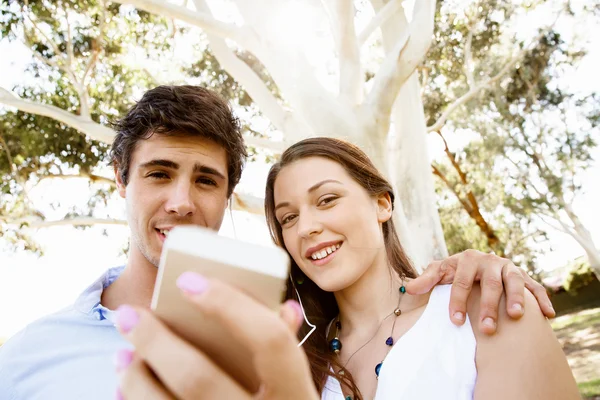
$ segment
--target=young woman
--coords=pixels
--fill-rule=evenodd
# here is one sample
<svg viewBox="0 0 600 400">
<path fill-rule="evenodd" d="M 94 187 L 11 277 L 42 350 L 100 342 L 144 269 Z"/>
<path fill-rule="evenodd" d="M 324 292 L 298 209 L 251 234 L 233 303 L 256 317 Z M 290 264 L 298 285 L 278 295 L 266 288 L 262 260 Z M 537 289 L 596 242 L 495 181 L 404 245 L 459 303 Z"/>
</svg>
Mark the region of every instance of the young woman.
<svg viewBox="0 0 600 400">
<path fill-rule="evenodd" d="M 325 138 L 306 139 L 290 147 L 269 173 L 265 201 L 268 224 L 275 242 L 287 249 L 294 262 L 287 297 L 302 302 L 308 321 L 316 327 L 303 346 L 305 354 L 298 350 L 293 334 L 300 324 L 296 303 L 286 303 L 280 319 L 235 289 L 197 275 L 186 273 L 180 279 L 179 286 L 200 309 L 220 318 L 253 352 L 257 369 L 264 386 L 258 398 L 313 399 L 339 400 L 350 399 L 578 399 L 577 388 L 563 353 L 549 325 L 540 312 L 533 296 L 526 291 L 524 307 L 529 310 L 518 323 L 509 319 L 504 302 L 500 306 L 498 331 L 493 337 L 481 334 L 479 314 L 480 291 L 475 287 L 469 299 L 468 316 L 460 328 L 448 320 L 449 286 L 438 286 L 427 294 L 409 295 L 404 286 L 416 275 L 398 240 L 392 219 L 394 199 L 392 188 L 360 149 L 340 140 Z M 154 398 L 256 398 L 219 371 L 210 360 L 168 331 L 147 311 L 126 309 L 119 312 L 121 330 L 136 347 L 137 356 L 121 355 L 123 366 L 134 360 L 123 374 L 122 389 L 127 399 L 153 393 Z M 234 305 L 243 303 L 247 312 L 241 313 Z M 310 326 L 304 326 L 299 337 L 309 334 Z M 135 330 L 129 321 L 136 318 Z M 153 343 L 146 332 L 152 332 Z"/>
</svg>

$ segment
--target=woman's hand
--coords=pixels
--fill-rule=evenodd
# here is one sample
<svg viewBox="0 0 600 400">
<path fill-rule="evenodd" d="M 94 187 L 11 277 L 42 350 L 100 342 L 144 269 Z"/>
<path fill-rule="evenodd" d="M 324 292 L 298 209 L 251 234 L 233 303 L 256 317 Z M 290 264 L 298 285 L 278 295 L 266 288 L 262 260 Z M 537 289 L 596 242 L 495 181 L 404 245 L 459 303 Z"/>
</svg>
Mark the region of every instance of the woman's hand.
<svg viewBox="0 0 600 400">
<path fill-rule="evenodd" d="M 166 399 L 299 399 L 319 399 L 313 383 L 307 359 L 302 349 L 298 347 L 296 333 L 302 322 L 302 313 L 297 302 L 289 301 L 283 305 L 278 315 L 242 292 L 220 281 L 209 280 L 195 273 L 187 272 L 179 278 L 178 285 L 192 304 L 204 313 L 220 322 L 244 345 L 252 352 L 255 368 L 261 382 L 260 393 L 249 393 L 231 377 L 225 373 L 199 349 L 189 344 L 170 330 L 148 310 L 123 306 L 118 309 L 117 323 L 119 331 L 134 346 L 135 351 L 123 350 L 117 355 L 117 370 L 120 376 L 120 391 L 118 395 L 125 399 L 161 400 Z"/>
<path fill-rule="evenodd" d="M 544 287 L 507 259 L 474 250 L 467 250 L 440 261 L 431 262 L 422 275 L 406 284 L 407 293 L 418 294 L 426 293 L 438 284 L 453 284 L 449 308 L 451 320 L 458 326 L 464 323 L 467 310 L 467 301 L 472 290 L 474 282 L 479 281 L 481 288 L 480 321 L 479 327 L 483 333 L 490 334 L 496 333 L 499 307 L 502 296 L 505 292 L 507 298 L 506 309 L 509 316 L 514 319 L 520 318 L 525 312 L 524 306 L 525 288 L 529 290 L 535 297 L 540 308 L 545 316 L 550 318 L 555 316 L 555 312 Z"/>
</svg>

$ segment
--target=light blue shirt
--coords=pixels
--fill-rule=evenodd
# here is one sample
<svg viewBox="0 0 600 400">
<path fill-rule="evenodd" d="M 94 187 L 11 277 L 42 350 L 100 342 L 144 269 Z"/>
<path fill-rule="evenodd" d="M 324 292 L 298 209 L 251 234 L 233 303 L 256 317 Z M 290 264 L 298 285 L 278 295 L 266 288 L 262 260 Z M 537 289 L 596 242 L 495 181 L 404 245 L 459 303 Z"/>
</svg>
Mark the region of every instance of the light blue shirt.
<svg viewBox="0 0 600 400">
<path fill-rule="evenodd" d="M 131 347 L 119 334 L 114 324 L 114 312 L 100 305 L 101 293 L 123 272 L 124 266 L 110 269 L 79 296 L 74 304 L 58 312 L 35 321 L 14 336 L 0 348 L 0 400 L 114 400 L 117 384 L 117 377 L 114 364 L 114 356 L 119 349 Z"/>
</svg>

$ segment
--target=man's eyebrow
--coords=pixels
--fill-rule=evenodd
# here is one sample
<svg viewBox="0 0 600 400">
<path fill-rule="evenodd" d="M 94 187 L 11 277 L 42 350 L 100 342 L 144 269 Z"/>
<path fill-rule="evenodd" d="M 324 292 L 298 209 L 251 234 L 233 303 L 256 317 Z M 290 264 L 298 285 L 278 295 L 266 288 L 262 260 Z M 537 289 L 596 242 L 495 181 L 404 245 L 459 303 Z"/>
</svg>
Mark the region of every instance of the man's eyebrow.
<svg viewBox="0 0 600 400">
<path fill-rule="evenodd" d="M 140 165 L 140 168 L 162 167 L 177 170 L 181 167 L 178 163 L 169 160 L 163 159 L 156 159 L 147 162 Z M 216 169 L 208 166 L 197 163 L 194 167 L 193 173 L 201 173 L 211 175 L 213 175 L 222 179 L 226 179 L 225 175 Z"/>
<path fill-rule="evenodd" d="M 194 167 L 194 173 L 200 173 L 204 174 L 213 175 L 222 179 L 225 180 L 227 179 L 225 175 L 221 172 L 214 168 L 205 165 L 199 164 L 195 164 Z"/>
<path fill-rule="evenodd" d="M 149 161 L 140 165 L 140 168 L 162 167 L 178 170 L 180 165 L 172 161 L 164 159 L 156 159 Z"/>
</svg>

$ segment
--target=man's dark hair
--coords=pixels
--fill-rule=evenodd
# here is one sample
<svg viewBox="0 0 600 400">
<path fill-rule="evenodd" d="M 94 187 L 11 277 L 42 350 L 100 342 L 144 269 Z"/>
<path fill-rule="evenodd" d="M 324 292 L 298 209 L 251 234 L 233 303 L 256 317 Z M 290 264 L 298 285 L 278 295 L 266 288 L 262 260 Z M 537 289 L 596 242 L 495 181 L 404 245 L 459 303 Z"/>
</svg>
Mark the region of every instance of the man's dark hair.
<svg viewBox="0 0 600 400">
<path fill-rule="evenodd" d="M 239 181 L 247 155 L 245 144 L 240 129 L 239 120 L 235 117 L 229 104 L 215 92 L 198 86 L 183 85 L 179 86 L 159 86 L 146 92 L 140 101 L 129 110 L 125 117 L 113 124 L 116 134 L 111 150 L 111 160 L 115 166 L 119 168 L 123 183 L 127 185 L 131 157 L 139 141 L 148 139 L 154 134 L 178 136 L 196 136 L 212 140 L 224 148 L 227 154 L 228 186 L 228 197 L 232 194 L 233 190 Z"/>
</svg>

